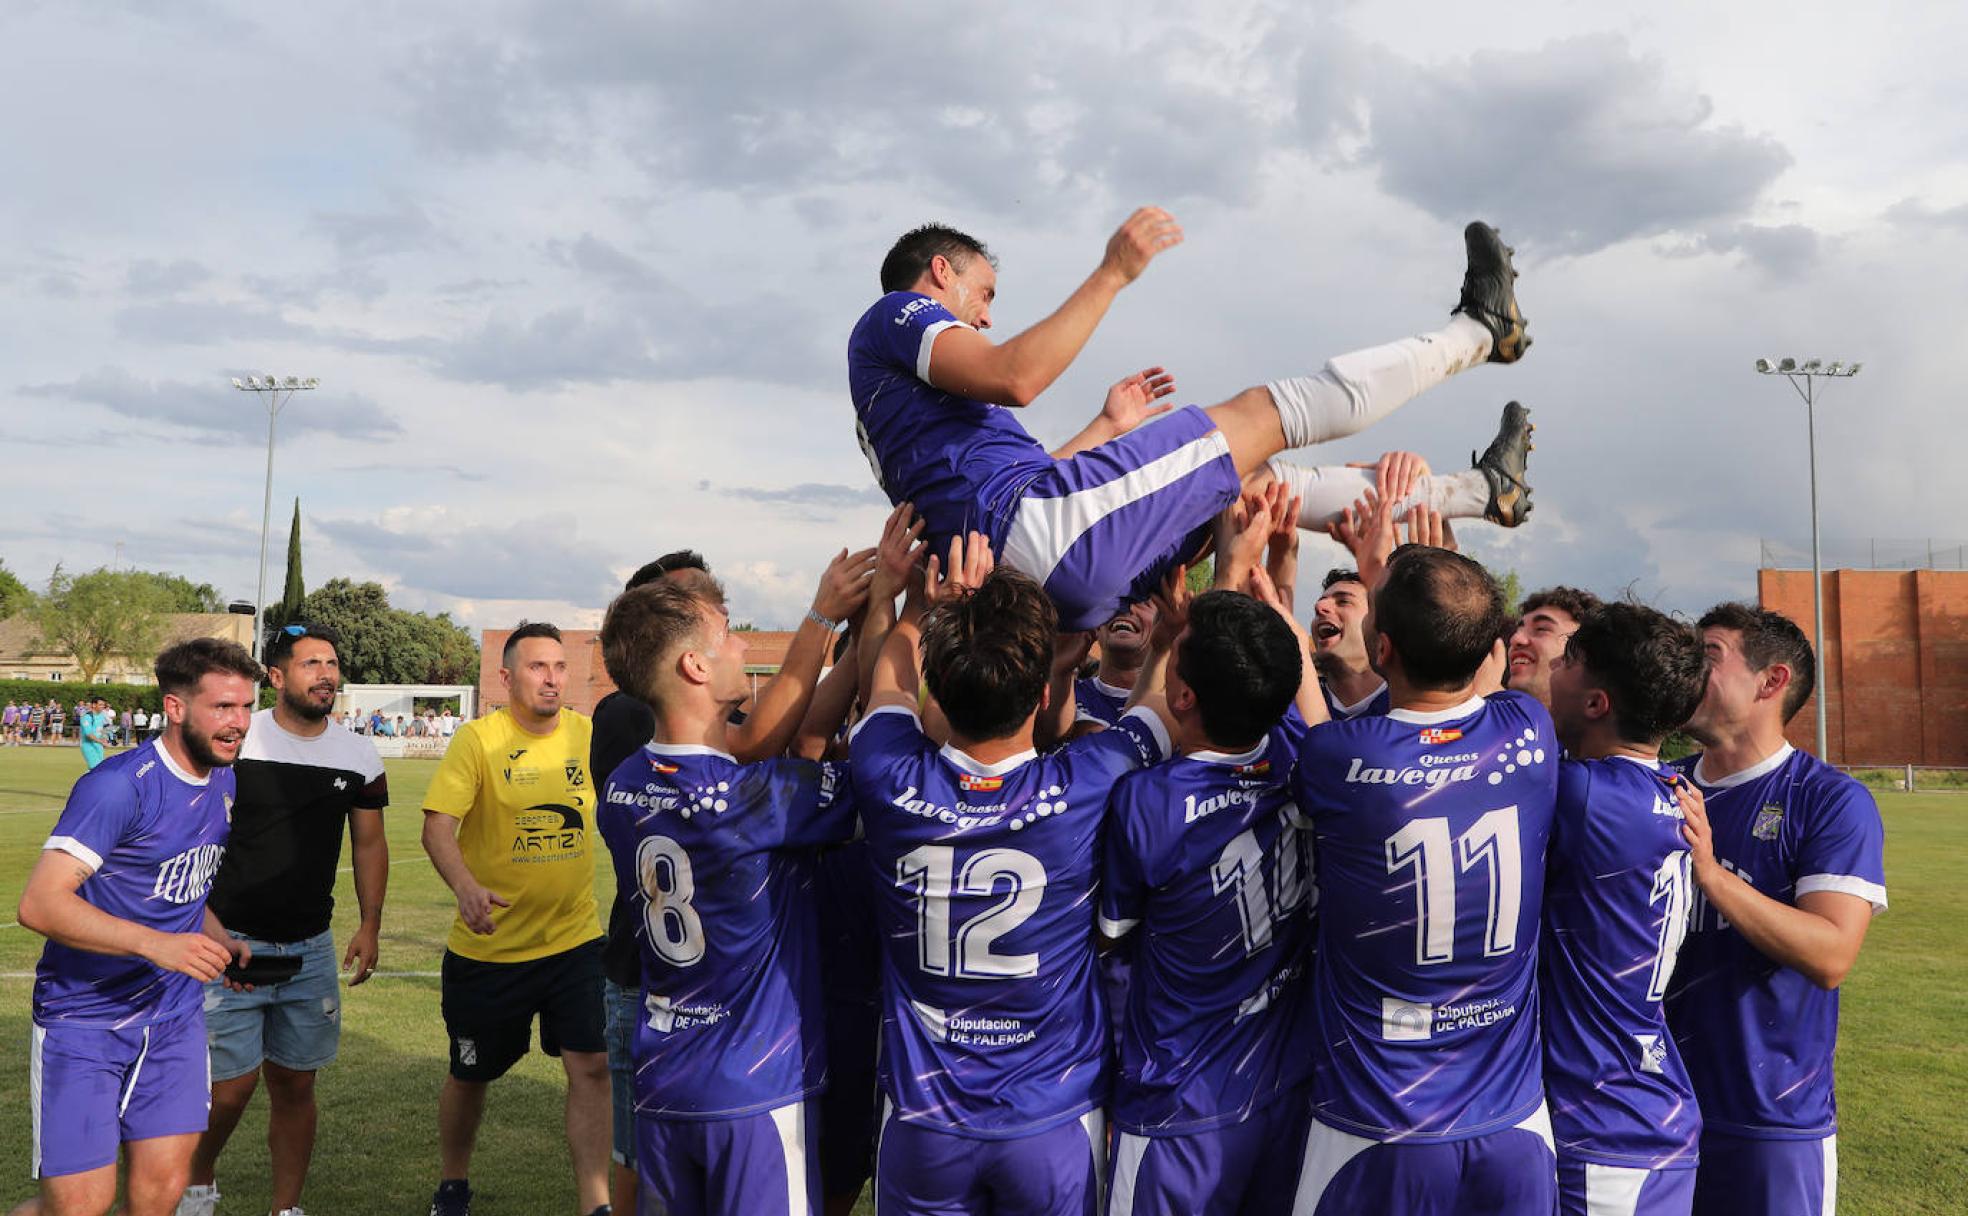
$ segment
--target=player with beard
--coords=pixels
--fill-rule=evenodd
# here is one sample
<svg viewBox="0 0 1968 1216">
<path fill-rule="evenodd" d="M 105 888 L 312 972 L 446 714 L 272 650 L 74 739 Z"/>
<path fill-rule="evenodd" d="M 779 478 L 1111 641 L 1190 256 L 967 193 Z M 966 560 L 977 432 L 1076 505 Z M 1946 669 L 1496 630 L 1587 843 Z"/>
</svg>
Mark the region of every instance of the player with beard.
<svg viewBox="0 0 1968 1216">
<path fill-rule="evenodd" d="M 341 961 L 352 987 L 366 981 L 377 965 L 381 914 L 390 864 L 381 813 L 389 800 L 383 765 L 373 743 L 328 720 L 341 682 L 338 635 L 320 626 L 294 622 L 274 634 L 265 649 L 268 678 L 277 694 L 274 706 L 257 712 L 234 771 L 238 782 L 232 839 L 214 882 L 210 907 L 228 930 L 260 957 L 294 955 L 303 961 L 292 979 L 239 992 L 209 983 L 206 995 L 206 1027 L 212 1063 L 212 1118 L 193 1158 L 191 1180 L 177 1216 L 213 1216 L 219 1196 L 215 1175 L 218 1159 L 264 1074 L 270 1104 L 268 1130 L 274 1216 L 295 1216 L 316 1136 L 315 1076 L 339 1051 L 341 1002 L 330 922 L 346 824 L 360 919 Z"/>
<path fill-rule="evenodd" d="M 1668 1021 L 1687 1063 L 1704 1119 L 1693 1211 L 1704 1216 L 1829 1216 L 1836 1203 L 1837 1135 L 1834 1068 L 1840 985 L 1856 962 L 1872 917 L 1887 907 L 1881 816 L 1871 792 L 1853 778 L 1785 742 L 1785 725 L 1802 707 L 1814 686 L 1815 656 L 1801 628 L 1778 613 L 1737 603 L 1712 608 L 1698 623 L 1710 663 L 1707 690 L 1687 728 L 1705 750 L 1678 763 L 1706 801 L 1686 813 L 1695 897 L 1677 971 L 1667 996 Z"/>
<path fill-rule="evenodd" d="M 1527 693 L 1549 707 L 1552 666 L 1565 651 L 1566 643 L 1588 614 L 1602 606 L 1599 598 L 1588 591 L 1561 585 L 1534 592 L 1522 602 L 1518 624 L 1506 639 L 1507 651 L 1506 688 Z"/>
<path fill-rule="evenodd" d="M 1662 1003 L 1686 928 L 1691 885 L 1675 773 L 1658 759 L 1661 741 L 1690 717 L 1703 694 L 1706 672 L 1701 642 L 1689 627 L 1640 604 L 1613 603 L 1586 614 L 1550 672 L 1550 709 L 1567 757 L 1560 765 L 1558 803 L 1549 846 L 1540 964 L 1546 1086 L 1558 1156 L 1561 1210 L 1568 1216 L 1687 1216 L 1692 1200 L 1701 1119 L 1686 1068 L 1669 1034 Z"/>
<path fill-rule="evenodd" d="M 1142 427 L 1159 376 L 1146 373 L 1115 386 L 1099 419 L 1058 452 L 1047 453 L 1010 412 L 1032 403 L 1075 359 L 1120 291 L 1183 236 L 1168 212 L 1149 206 L 1138 210 L 1112 235 L 1096 270 L 1054 313 L 999 345 L 986 338 L 997 286 L 996 265 L 980 241 L 942 225 L 926 225 L 902 236 L 884 258 L 879 275 L 883 296 L 862 314 L 848 341 L 848 374 L 859 439 L 879 483 L 893 503 L 912 502 L 925 518 L 934 547 L 979 528 L 1005 563 L 1038 579 L 1058 606 L 1064 631 L 1090 630 L 1156 589 L 1170 569 L 1197 556 L 1206 541 L 1206 525 L 1246 491 L 1274 479 L 1286 482 L 1314 520 L 1352 500 L 1351 489 L 1323 508 L 1318 477 L 1297 485 L 1300 470 L 1272 461 L 1279 453 L 1356 433 L 1429 388 L 1481 362 L 1516 362 L 1530 344 L 1515 296 L 1511 251 L 1492 227 L 1476 222 L 1465 228 L 1466 271 L 1451 321 L 1437 331 L 1333 358 L 1318 372 L 1249 388 L 1210 408 L 1187 406 Z M 1524 462 L 1531 435 L 1526 411 L 1512 402 L 1497 439 L 1477 464 L 1468 501 L 1441 503 L 1515 527 L 1529 514 Z"/>
<path fill-rule="evenodd" d="M 25 886 L 17 923 L 49 939 L 36 970 L 30 1067 L 34 1174 L 40 1181 L 40 1199 L 16 1210 L 75 1216 L 103 1216 L 116 1198 L 118 1149 L 122 1146 L 129 1166 L 123 1210 L 131 1216 L 168 1216 L 185 1188 L 193 1148 L 209 1117 L 208 1063 L 200 986 L 251 951 L 228 937 L 207 908 L 207 896 L 230 834 L 235 785 L 230 768 L 247 736 L 260 667 L 238 644 L 200 637 L 171 647 L 158 656 L 155 672 L 168 725 L 159 738 L 107 760 L 77 782 Z"/>
</svg>

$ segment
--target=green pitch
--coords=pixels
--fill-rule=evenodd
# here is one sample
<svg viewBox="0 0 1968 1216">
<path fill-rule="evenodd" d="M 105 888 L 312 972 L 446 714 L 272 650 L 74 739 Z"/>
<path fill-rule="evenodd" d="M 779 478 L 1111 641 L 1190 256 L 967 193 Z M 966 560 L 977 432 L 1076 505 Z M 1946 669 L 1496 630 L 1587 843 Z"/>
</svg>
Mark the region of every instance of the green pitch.
<svg viewBox="0 0 1968 1216">
<path fill-rule="evenodd" d="M 1960 946 L 1968 915 L 1968 795 L 1883 795 L 1892 909 L 1875 922 L 1858 967 L 1845 986 L 1839 1061 L 1841 1210 L 1850 1213 L 1952 1213 L 1968 1193 L 1968 1137 L 1960 1132 L 1968 1101 L 1968 953 Z M 342 1058 L 322 1073 L 320 1134 L 304 1202 L 322 1213 L 422 1213 L 436 1179 L 435 1102 L 446 1059 L 435 974 L 454 905 L 418 847 L 420 798 L 436 762 L 395 760 L 387 765 L 396 809 L 388 818 L 393 861 L 379 976 L 346 994 Z M 0 1207 L 30 1194 L 26 1061 L 31 981 L 41 939 L 12 924 L 21 886 L 81 765 L 76 749 L 0 748 L 0 926 L 0 1045 L 0 1109 Z M 477 1210 L 489 1216 L 572 1212 L 573 1196 L 561 1119 L 563 1089 L 557 1064 L 534 1053 L 493 1089 L 473 1175 Z M 221 1164 L 222 1212 L 251 1213 L 267 1198 L 264 1097 L 257 1099 Z M 343 944 L 356 909 L 346 873 L 338 895 L 336 939 Z"/>
</svg>

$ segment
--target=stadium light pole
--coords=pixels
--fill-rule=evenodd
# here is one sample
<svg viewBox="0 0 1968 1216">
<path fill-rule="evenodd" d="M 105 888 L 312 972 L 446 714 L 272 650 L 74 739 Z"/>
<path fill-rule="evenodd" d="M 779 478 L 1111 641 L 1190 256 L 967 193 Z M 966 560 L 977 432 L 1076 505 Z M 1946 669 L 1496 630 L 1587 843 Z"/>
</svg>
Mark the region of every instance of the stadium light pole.
<svg viewBox="0 0 1968 1216">
<path fill-rule="evenodd" d="M 1822 582 L 1822 570 L 1815 443 L 1815 384 L 1819 378 L 1849 378 L 1858 374 L 1863 364 L 1834 361 L 1827 365 L 1818 359 L 1799 361 L 1789 356 L 1774 362 L 1766 358 L 1756 359 L 1755 369 L 1759 374 L 1784 376 L 1806 405 L 1810 480 L 1814 624 L 1815 674 L 1814 691 L 1817 758 L 1828 763 L 1827 741 L 1826 668 Z"/>
<path fill-rule="evenodd" d="M 259 555 L 258 584 L 253 614 L 253 634 L 251 651 L 255 660 L 260 660 L 263 651 L 264 598 L 271 497 L 271 483 L 277 415 L 295 392 L 318 388 L 319 378 L 288 376 L 283 378 L 267 375 L 231 378 L 232 386 L 237 390 L 260 394 L 267 409 L 268 423 L 267 454 L 262 530 Z"/>
</svg>

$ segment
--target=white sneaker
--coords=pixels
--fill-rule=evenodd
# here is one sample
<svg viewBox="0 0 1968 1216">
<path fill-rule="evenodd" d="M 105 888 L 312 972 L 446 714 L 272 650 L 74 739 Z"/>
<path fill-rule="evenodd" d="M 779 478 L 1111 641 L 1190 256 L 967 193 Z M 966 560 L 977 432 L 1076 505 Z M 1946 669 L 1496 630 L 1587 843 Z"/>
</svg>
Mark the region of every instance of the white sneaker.
<svg viewBox="0 0 1968 1216">
<path fill-rule="evenodd" d="M 298 1206 L 286 1208 L 272 1214 L 272 1216 L 306 1216 L 305 1212 Z"/>
<path fill-rule="evenodd" d="M 188 1186 L 183 1193 L 176 1210 L 176 1216 L 216 1216 L 216 1207 L 220 1197 L 216 1184 Z"/>
</svg>

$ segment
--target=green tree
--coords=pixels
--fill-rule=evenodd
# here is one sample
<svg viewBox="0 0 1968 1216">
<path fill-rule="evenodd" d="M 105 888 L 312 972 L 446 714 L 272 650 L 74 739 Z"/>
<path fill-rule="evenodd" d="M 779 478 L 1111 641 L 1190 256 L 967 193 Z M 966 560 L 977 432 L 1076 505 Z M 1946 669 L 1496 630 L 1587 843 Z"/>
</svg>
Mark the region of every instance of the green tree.
<svg viewBox="0 0 1968 1216">
<path fill-rule="evenodd" d="M 1516 570 L 1512 569 L 1502 573 L 1497 580 L 1503 595 L 1506 612 L 1513 617 L 1518 614 L 1523 595 L 1521 579 Z"/>
<path fill-rule="evenodd" d="M 332 629 L 342 640 L 337 652 L 345 679 L 352 683 L 413 683 L 476 684 L 479 665 L 478 647 L 470 632 L 443 614 L 432 616 L 391 607 L 386 590 L 378 583 L 335 578 L 305 596 L 303 614 L 309 622 Z"/>
<path fill-rule="evenodd" d="M 184 577 L 163 572 L 141 571 L 128 571 L 132 578 L 148 580 L 155 585 L 168 606 L 162 610 L 174 613 L 217 613 L 225 611 L 225 602 L 215 587 L 205 583 L 195 583 Z"/>
<path fill-rule="evenodd" d="M 115 571 L 103 567 L 79 576 L 70 576 L 58 564 L 49 580 L 47 592 L 36 600 L 30 612 L 39 632 L 38 644 L 74 656 L 84 683 L 91 683 L 111 656 L 150 656 L 165 632 L 167 615 L 175 610 L 171 594 L 158 575 L 139 571 Z"/>
<path fill-rule="evenodd" d="M 296 497 L 290 529 L 287 552 L 283 595 L 279 602 L 268 609 L 267 622 L 269 627 L 279 627 L 300 617 L 305 600 L 305 592 L 302 569 L 299 502 Z"/>
<path fill-rule="evenodd" d="M 28 610 L 34 598 L 32 590 L 7 568 L 4 561 L 0 561 L 0 621 Z"/>
</svg>

